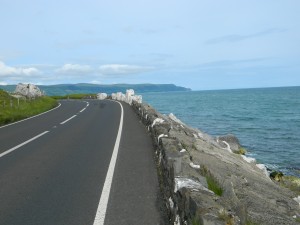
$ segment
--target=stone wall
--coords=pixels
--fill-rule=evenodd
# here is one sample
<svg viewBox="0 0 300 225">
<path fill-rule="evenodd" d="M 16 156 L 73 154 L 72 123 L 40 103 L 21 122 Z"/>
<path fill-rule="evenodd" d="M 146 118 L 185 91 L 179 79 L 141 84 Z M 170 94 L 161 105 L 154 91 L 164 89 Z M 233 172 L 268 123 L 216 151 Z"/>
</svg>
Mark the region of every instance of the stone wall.
<svg viewBox="0 0 300 225">
<path fill-rule="evenodd" d="M 242 224 L 289 225 L 298 224 L 295 219 L 299 220 L 300 214 L 299 204 L 293 198 L 298 197 L 289 190 L 275 184 L 266 173 L 265 167 L 257 165 L 254 160 L 234 153 L 240 145 L 234 136 L 214 138 L 196 129 L 190 128 L 179 120 L 172 114 L 168 116 L 161 114 L 149 105 L 132 100 L 132 106 L 135 111 L 152 136 L 156 155 L 161 189 L 169 214 L 170 224 L 178 224 L 225 225 Z"/>
</svg>

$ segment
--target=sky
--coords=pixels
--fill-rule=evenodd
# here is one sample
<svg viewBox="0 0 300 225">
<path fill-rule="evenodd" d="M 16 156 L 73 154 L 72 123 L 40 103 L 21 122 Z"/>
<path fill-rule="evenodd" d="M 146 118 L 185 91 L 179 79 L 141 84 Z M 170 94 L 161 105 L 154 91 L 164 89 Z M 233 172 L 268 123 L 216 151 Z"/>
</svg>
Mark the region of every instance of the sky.
<svg viewBox="0 0 300 225">
<path fill-rule="evenodd" d="M 110 84 L 123 83 L 133 84 L 142 83 L 170 83 L 198 90 L 291 86 L 300 86 L 300 0 L 162 0 L 71 0 L 0 0 L 0 85 L 23 83 L 43 84 L 80 83 Z"/>
</svg>

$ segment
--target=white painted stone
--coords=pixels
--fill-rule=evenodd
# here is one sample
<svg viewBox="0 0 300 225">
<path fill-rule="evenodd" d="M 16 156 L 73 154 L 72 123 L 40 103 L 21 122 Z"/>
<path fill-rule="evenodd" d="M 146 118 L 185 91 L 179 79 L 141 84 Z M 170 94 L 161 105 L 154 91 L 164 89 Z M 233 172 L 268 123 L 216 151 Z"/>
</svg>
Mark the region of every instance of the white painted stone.
<svg viewBox="0 0 300 225">
<path fill-rule="evenodd" d="M 299 205 L 300 208 L 300 196 L 296 197 L 292 199 L 295 200 Z"/>
<path fill-rule="evenodd" d="M 124 95 L 122 92 L 117 92 L 116 95 L 116 100 L 121 101 L 125 101 L 126 99 L 125 93 Z"/>
<path fill-rule="evenodd" d="M 164 120 L 160 118 L 156 118 L 153 122 L 151 126 L 152 127 L 153 127 L 157 124 L 160 124 L 164 122 Z"/>
<path fill-rule="evenodd" d="M 267 177 L 269 178 L 269 174 L 265 165 L 263 164 L 256 164 L 256 165 L 259 169 L 263 171 L 263 172 L 266 176 Z"/>
<path fill-rule="evenodd" d="M 134 90 L 133 89 L 129 89 L 127 90 L 126 91 L 126 96 L 134 96 L 135 94 Z"/>
<path fill-rule="evenodd" d="M 175 122 L 180 123 L 178 124 L 184 125 L 184 123 L 180 120 L 172 113 L 170 113 L 168 117 Z"/>
<path fill-rule="evenodd" d="M 126 90 L 125 101 L 127 103 L 130 105 L 132 105 L 132 102 L 134 94 L 134 90 L 132 89 L 128 89 L 130 90 Z"/>
<path fill-rule="evenodd" d="M 121 93 L 123 92 L 112 93 L 112 95 L 111 95 L 113 100 L 122 101 L 128 103 L 130 106 L 134 102 L 141 104 L 142 102 L 142 96 L 140 95 L 134 95 L 134 90 L 132 89 L 128 89 L 130 90 L 126 90 L 126 94 Z"/>
<path fill-rule="evenodd" d="M 142 95 L 135 95 L 132 97 L 132 101 L 133 101 L 140 104 L 142 103 Z"/>
<path fill-rule="evenodd" d="M 106 99 L 108 95 L 105 93 L 98 93 L 97 95 L 97 99 L 102 100 Z"/>
<path fill-rule="evenodd" d="M 200 165 L 195 164 L 192 162 L 191 161 L 189 165 L 191 165 L 189 166 L 195 169 L 200 169 Z"/>
<path fill-rule="evenodd" d="M 203 134 L 199 132 L 198 134 L 199 138 L 203 139 L 204 137 L 204 135 Z"/>
<path fill-rule="evenodd" d="M 241 155 L 241 156 L 243 159 L 244 160 L 249 163 L 256 163 L 256 159 L 251 157 L 248 157 L 244 155 Z"/>
<path fill-rule="evenodd" d="M 185 188 L 193 190 L 203 190 L 211 193 L 214 193 L 205 187 L 199 182 L 197 182 L 189 178 L 177 177 L 173 180 L 175 181 L 174 191 L 175 193 L 179 190 L 183 188 Z"/>
<path fill-rule="evenodd" d="M 224 148 L 222 149 L 224 149 L 231 153 L 233 153 L 231 149 L 229 144 L 225 141 L 221 141 L 228 147 Z"/>
<path fill-rule="evenodd" d="M 112 93 L 111 96 L 113 100 L 117 100 L 117 96 L 116 93 Z"/>
<path fill-rule="evenodd" d="M 158 142 L 159 144 L 159 140 L 164 137 L 168 137 L 168 135 L 162 134 L 158 136 Z"/>
</svg>

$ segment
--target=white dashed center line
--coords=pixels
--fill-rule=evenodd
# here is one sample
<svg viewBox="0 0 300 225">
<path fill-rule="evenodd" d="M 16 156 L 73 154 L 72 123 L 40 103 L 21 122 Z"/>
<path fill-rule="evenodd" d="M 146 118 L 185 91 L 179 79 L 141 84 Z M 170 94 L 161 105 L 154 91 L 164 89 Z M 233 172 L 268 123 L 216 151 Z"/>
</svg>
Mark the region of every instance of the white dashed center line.
<svg viewBox="0 0 300 225">
<path fill-rule="evenodd" d="M 66 120 L 60 123 L 62 125 L 74 118 L 77 116 L 75 115 Z"/>
<path fill-rule="evenodd" d="M 44 135 L 50 131 L 46 131 L 42 133 L 22 143 L 8 150 L 7 150 L 4 152 L 0 154 L 0 158 L 7 154 L 10 154 L 8 153 L 12 152 L 17 149 L 27 144 L 40 137 Z"/>
</svg>

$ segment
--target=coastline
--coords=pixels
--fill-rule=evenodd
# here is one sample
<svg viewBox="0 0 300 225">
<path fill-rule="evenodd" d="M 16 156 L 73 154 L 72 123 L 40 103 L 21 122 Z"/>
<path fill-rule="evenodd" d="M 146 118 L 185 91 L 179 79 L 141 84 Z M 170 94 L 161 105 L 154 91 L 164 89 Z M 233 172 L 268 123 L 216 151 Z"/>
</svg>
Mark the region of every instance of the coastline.
<svg viewBox="0 0 300 225">
<path fill-rule="evenodd" d="M 296 225 L 300 217 L 300 199 L 296 194 L 272 181 L 263 166 L 248 162 L 241 156 L 228 151 L 232 148 L 230 141 L 219 141 L 207 134 L 184 124 L 172 114 L 168 116 L 161 114 L 148 104 L 142 103 L 142 97 L 134 97 L 133 92 L 125 95 L 120 93 L 113 95 L 113 99 L 130 103 L 152 137 L 155 151 L 157 156 L 158 172 L 163 196 L 169 212 L 170 224 L 225 224 L 265 224 L 269 225 L 278 224 Z"/>
<path fill-rule="evenodd" d="M 171 93 L 158 95 L 148 93 L 143 95 L 144 100 L 153 106 L 160 112 L 167 115 L 172 112 L 188 125 L 200 129 L 209 134 L 215 136 L 224 135 L 229 133 L 237 136 L 242 144 L 248 151 L 247 156 L 256 158 L 257 162 L 265 164 L 269 168 L 273 170 L 277 170 L 289 175 L 295 176 L 300 178 L 299 151 L 300 138 L 297 134 L 300 128 L 298 111 L 300 110 L 299 103 L 296 96 L 300 96 L 300 87 L 294 87 L 292 88 L 276 88 L 239 90 L 195 91 L 177 94 Z"/>
</svg>

